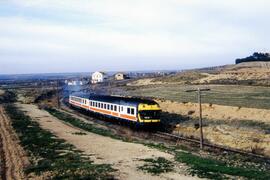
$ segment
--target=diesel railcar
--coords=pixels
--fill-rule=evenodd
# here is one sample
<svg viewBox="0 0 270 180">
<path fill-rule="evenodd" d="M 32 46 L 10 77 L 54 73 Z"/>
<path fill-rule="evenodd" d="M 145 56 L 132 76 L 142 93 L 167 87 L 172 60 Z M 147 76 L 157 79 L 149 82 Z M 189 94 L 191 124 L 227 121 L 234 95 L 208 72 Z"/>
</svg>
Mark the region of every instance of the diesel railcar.
<svg viewBox="0 0 270 180">
<path fill-rule="evenodd" d="M 94 95 L 84 94 L 78 93 L 80 94 L 73 94 L 69 96 L 69 104 L 77 108 L 83 109 L 90 112 L 105 116 L 109 118 L 115 119 L 117 121 L 125 121 L 132 122 L 143 125 L 148 124 L 160 124 L 160 119 L 161 109 L 159 105 L 155 101 L 138 98 L 126 97 L 114 96 L 98 95 Z"/>
</svg>

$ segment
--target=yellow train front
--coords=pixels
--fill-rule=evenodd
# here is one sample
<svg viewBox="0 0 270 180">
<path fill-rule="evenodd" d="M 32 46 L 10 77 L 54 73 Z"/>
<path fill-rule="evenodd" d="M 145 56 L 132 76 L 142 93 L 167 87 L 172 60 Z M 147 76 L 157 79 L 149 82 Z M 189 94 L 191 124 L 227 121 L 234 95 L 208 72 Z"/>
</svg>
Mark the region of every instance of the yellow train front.
<svg viewBox="0 0 270 180">
<path fill-rule="evenodd" d="M 158 125 L 160 122 L 161 107 L 154 101 L 145 99 L 128 97 L 113 96 L 97 95 L 93 95 L 78 93 L 70 95 L 69 100 L 70 105 L 77 108 L 83 109 L 87 111 L 107 117 L 116 121 L 122 121 L 131 122 L 142 125 Z"/>
</svg>

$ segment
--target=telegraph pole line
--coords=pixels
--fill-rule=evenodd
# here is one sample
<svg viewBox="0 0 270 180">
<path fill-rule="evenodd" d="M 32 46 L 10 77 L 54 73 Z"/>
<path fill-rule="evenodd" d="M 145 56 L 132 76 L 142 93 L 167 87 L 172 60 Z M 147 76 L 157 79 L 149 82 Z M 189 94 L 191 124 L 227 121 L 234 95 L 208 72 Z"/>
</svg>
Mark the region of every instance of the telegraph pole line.
<svg viewBox="0 0 270 180">
<path fill-rule="evenodd" d="M 198 89 L 186 90 L 186 92 L 197 92 L 198 103 L 199 107 L 199 120 L 200 136 L 200 149 L 203 149 L 204 142 L 203 129 L 202 113 L 201 97 L 202 94 L 200 93 L 203 91 L 209 91 L 212 89 L 206 88 L 196 88 Z"/>
</svg>

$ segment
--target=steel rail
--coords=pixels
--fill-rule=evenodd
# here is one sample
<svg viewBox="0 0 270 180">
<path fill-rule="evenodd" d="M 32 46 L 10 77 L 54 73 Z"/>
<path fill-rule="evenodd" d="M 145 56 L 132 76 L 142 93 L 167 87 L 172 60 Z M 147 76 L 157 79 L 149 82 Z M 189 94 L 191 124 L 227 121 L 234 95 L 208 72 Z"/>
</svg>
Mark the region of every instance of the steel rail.
<svg viewBox="0 0 270 180">
<path fill-rule="evenodd" d="M 229 152 L 238 153 L 236 154 L 246 155 L 262 159 L 269 161 L 270 161 L 270 157 L 268 157 L 261 155 L 250 152 L 244 151 L 239 150 L 230 148 L 223 146 L 208 143 L 204 143 L 204 146 Z M 182 136 L 169 133 L 163 132 L 158 131 L 158 132 L 153 133 L 153 135 L 163 138 L 166 138 L 180 140 L 188 142 L 197 143 L 195 144 L 200 144 L 200 140 L 195 139 Z"/>
</svg>

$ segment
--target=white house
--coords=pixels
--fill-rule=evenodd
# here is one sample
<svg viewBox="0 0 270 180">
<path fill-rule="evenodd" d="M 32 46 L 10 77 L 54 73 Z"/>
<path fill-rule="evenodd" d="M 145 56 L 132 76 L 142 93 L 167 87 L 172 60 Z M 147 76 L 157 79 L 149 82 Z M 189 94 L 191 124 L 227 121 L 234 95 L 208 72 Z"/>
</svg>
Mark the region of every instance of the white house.
<svg viewBox="0 0 270 180">
<path fill-rule="evenodd" d="M 92 80 L 91 81 L 93 84 L 103 82 L 107 77 L 105 73 L 103 72 L 94 72 L 92 75 Z"/>
<path fill-rule="evenodd" d="M 82 86 L 83 85 L 83 81 L 79 80 L 65 80 L 65 83 L 69 86 Z"/>
<path fill-rule="evenodd" d="M 126 74 L 122 73 L 117 73 L 113 76 L 115 76 L 115 80 L 121 80 L 128 79 L 128 76 Z"/>
</svg>

